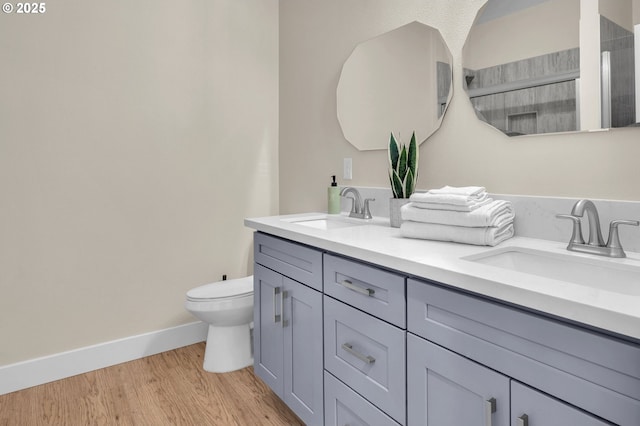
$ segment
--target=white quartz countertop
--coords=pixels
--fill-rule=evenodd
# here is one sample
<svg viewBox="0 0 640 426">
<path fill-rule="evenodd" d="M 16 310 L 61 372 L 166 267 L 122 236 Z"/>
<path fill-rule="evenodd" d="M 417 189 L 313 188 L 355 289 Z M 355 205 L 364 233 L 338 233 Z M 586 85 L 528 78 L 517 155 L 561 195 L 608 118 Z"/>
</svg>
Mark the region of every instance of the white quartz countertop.
<svg viewBox="0 0 640 426">
<path fill-rule="evenodd" d="M 499 248 L 516 247 L 566 255 L 566 243 L 531 238 L 515 237 L 495 247 L 489 247 L 404 238 L 400 236 L 399 229 L 389 227 L 387 218 L 375 219 L 363 225 L 330 229 L 317 229 L 294 222 L 302 218 L 325 217 L 324 213 L 303 214 L 245 219 L 245 226 L 256 230 L 396 270 L 415 277 L 424 278 L 496 299 L 582 323 L 640 340 L 640 290 L 625 294 L 607 290 L 607 282 L 598 288 L 543 277 L 475 262 L 463 258 Z M 627 252 L 627 258 L 621 259 L 598 258 L 610 262 L 640 267 L 640 253 Z M 593 255 L 575 253 L 571 256 L 593 258 Z"/>
</svg>

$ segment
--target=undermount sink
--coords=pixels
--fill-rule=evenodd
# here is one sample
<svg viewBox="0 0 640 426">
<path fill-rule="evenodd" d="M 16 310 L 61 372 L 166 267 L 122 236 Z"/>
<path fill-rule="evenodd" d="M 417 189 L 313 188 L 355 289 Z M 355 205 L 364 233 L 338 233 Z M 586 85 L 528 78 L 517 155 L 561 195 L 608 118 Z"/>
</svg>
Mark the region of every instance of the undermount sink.
<svg viewBox="0 0 640 426">
<path fill-rule="evenodd" d="M 640 264 L 628 264 L 635 261 L 627 260 L 624 264 L 603 259 L 580 257 L 569 254 L 562 254 L 521 247 L 506 247 L 479 254 L 465 257 L 461 259 L 496 267 L 576 284 L 627 295 L 640 296 Z"/>
<path fill-rule="evenodd" d="M 359 219 L 350 219 L 341 216 L 319 215 L 317 216 L 306 216 L 290 218 L 283 218 L 284 221 L 295 224 L 313 228 L 326 230 L 364 225 L 367 223 Z M 361 222 L 356 222 L 358 220 Z"/>
</svg>

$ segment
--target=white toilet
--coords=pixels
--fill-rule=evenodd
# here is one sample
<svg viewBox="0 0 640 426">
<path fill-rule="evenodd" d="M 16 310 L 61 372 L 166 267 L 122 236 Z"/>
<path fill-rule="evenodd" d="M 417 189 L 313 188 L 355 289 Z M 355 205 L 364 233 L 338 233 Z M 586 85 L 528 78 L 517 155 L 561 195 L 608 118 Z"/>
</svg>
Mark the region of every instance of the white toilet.
<svg viewBox="0 0 640 426">
<path fill-rule="evenodd" d="M 185 308 L 196 317 L 209 325 L 203 368 L 210 372 L 221 373 L 237 370 L 252 365 L 253 361 L 251 334 L 251 327 L 253 319 L 253 276 L 243 278 L 227 280 L 204 285 L 189 290 L 186 295 Z"/>
</svg>

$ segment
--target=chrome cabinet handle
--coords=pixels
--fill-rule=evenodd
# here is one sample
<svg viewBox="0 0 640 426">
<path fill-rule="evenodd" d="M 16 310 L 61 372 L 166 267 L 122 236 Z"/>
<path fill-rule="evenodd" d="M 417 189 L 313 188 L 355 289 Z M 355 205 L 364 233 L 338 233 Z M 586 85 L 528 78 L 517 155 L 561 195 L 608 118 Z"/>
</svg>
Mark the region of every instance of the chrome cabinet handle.
<svg viewBox="0 0 640 426">
<path fill-rule="evenodd" d="M 347 280 L 344 280 L 339 284 L 351 290 L 367 296 L 373 296 L 374 293 L 375 295 L 375 290 L 374 290 L 370 288 L 364 288 L 354 285 L 351 281 Z"/>
<path fill-rule="evenodd" d="M 283 291 L 280 293 L 281 297 L 281 302 L 280 302 L 282 318 L 281 327 L 284 328 L 288 325 L 288 320 L 285 319 L 283 314 L 284 310 L 284 298 L 285 300 L 288 296 L 288 292 L 287 291 Z"/>
<path fill-rule="evenodd" d="M 273 305 L 274 323 L 278 323 L 281 319 L 281 315 L 277 313 L 277 308 L 276 301 L 277 295 L 281 293 L 281 291 L 280 287 L 274 287 L 273 290 Z"/>
<path fill-rule="evenodd" d="M 485 425 L 488 426 L 492 426 L 492 414 L 496 412 L 496 399 L 492 397 L 492 398 L 489 399 L 485 401 Z"/>
<path fill-rule="evenodd" d="M 528 416 L 527 414 L 523 414 L 517 418 L 517 426 L 528 426 Z"/>
<path fill-rule="evenodd" d="M 343 343 L 341 346 L 345 351 L 354 356 L 362 361 L 368 363 L 366 364 L 371 364 L 375 363 L 375 358 L 371 356 L 367 355 L 365 355 L 355 350 L 354 350 L 352 345 L 348 343 Z"/>
</svg>

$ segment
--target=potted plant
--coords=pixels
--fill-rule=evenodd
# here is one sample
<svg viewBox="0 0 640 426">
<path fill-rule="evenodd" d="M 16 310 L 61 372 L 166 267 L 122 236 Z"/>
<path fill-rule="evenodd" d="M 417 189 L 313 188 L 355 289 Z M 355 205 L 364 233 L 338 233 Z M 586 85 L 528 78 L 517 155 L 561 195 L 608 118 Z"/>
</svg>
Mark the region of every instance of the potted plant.
<svg viewBox="0 0 640 426">
<path fill-rule="evenodd" d="M 408 147 L 404 144 L 398 142 L 391 132 L 388 154 L 390 167 L 389 172 L 390 181 L 393 197 L 390 201 L 390 222 L 392 227 L 399 227 L 401 223 L 400 208 L 407 203 L 409 198 L 415 189 L 418 173 L 418 150 L 414 130 Z"/>
</svg>

